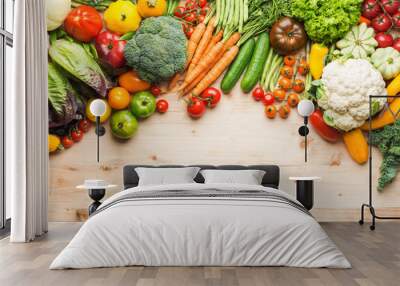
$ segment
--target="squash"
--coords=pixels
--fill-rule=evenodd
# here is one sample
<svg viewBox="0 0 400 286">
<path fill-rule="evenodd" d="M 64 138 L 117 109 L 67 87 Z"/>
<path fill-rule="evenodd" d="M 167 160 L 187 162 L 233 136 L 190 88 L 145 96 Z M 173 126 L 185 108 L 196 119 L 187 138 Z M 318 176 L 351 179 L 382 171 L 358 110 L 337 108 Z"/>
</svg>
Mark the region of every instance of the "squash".
<svg viewBox="0 0 400 286">
<path fill-rule="evenodd" d="M 380 48 L 375 51 L 371 56 L 371 62 L 376 69 L 380 72 L 385 80 L 389 80 L 396 77 L 400 72 L 400 54 L 397 50 L 392 47 L 388 47 L 384 48 Z"/>
<path fill-rule="evenodd" d="M 400 98 L 396 98 L 390 103 L 389 108 L 382 113 L 378 115 L 377 116 L 376 118 L 372 119 L 371 125 L 371 129 L 373 130 L 381 128 L 389 124 L 390 124 L 394 123 L 395 119 L 400 119 Z M 366 121 L 361 127 L 362 130 L 367 131 L 369 130 L 369 121 Z"/>
<path fill-rule="evenodd" d="M 336 43 L 336 45 L 341 51 L 342 55 L 357 59 L 360 58 L 366 58 L 374 52 L 376 47 L 378 46 L 378 42 L 374 39 L 375 33 L 373 28 L 368 28 L 366 24 L 362 22 L 362 24 L 355 26 L 347 33 L 345 37 Z"/>
<path fill-rule="evenodd" d="M 360 128 L 358 128 L 351 131 L 343 133 L 343 140 L 347 149 L 348 152 L 352 159 L 359 164 L 363 164 L 367 162 L 368 158 L 368 146 L 366 138 L 365 138 L 363 133 Z"/>
<path fill-rule="evenodd" d="M 388 96 L 394 96 L 400 93 L 400 75 L 397 75 L 389 84 L 387 87 L 387 92 Z M 390 103 L 396 98 L 392 98 L 389 97 L 387 101 Z"/>
</svg>

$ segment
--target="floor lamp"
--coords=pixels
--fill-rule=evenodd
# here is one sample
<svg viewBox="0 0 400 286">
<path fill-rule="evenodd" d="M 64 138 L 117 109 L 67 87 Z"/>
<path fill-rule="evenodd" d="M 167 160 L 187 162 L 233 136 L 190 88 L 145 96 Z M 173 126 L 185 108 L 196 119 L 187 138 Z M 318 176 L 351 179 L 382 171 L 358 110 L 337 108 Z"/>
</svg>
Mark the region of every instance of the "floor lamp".
<svg viewBox="0 0 400 286">
<path fill-rule="evenodd" d="M 372 223 L 370 226 L 370 230 L 375 230 L 375 223 L 376 219 L 387 220 L 396 220 L 400 219 L 400 217 L 389 217 L 376 215 L 375 209 L 373 205 L 372 194 L 372 144 L 369 144 L 369 199 L 368 203 L 362 204 L 361 209 L 361 219 L 359 220 L 359 224 L 362 225 L 364 224 L 364 209 L 365 207 L 369 208 L 370 212 L 372 216 Z M 386 100 L 390 97 L 391 98 L 400 98 L 400 95 L 393 96 L 383 95 L 370 95 L 369 98 L 369 112 L 370 110 L 369 119 L 368 141 L 371 142 L 372 119 L 371 111 L 372 107 L 372 100 L 374 99 L 385 98 Z M 397 111 L 397 113 L 392 113 L 396 121 L 397 116 L 399 115 L 400 111 Z"/>
<path fill-rule="evenodd" d="M 308 124 L 308 118 L 314 111 L 314 105 L 312 101 L 307 99 L 305 99 L 300 101 L 297 108 L 299 115 L 301 115 L 304 119 L 304 125 L 299 128 L 298 131 L 301 136 L 305 137 L 305 162 L 307 162 L 307 136 L 309 132 L 309 130 L 307 126 Z"/>
<path fill-rule="evenodd" d="M 99 137 L 104 135 L 105 133 L 105 127 L 100 125 L 100 118 L 105 114 L 106 110 L 106 105 L 104 101 L 100 99 L 94 99 L 90 104 L 90 109 L 91 113 L 95 116 L 96 120 L 96 127 L 95 132 L 97 136 L 97 161 L 99 164 L 99 152 L 100 146 L 99 141 Z"/>
</svg>

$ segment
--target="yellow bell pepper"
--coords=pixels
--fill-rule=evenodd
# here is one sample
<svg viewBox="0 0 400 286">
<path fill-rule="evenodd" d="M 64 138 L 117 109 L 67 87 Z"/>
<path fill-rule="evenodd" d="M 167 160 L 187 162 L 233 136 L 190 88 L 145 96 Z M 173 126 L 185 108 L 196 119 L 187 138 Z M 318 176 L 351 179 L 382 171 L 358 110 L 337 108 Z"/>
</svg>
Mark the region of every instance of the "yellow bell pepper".
<svg viewBox="0 0 400 286">
<path fill-rule="evenodd" d="M 367 162 L 368 158 L 368 144 L 360 128 L 358 128 L 351 131 L 343 133 L 343 140 L 347 149 L 348 152 L 352 159 L 359 164 L 363 164 Z"/>
<path fill-rule="evenodd" d="M 167 4 L 166 0 L 138 0 L 137 2 L 137 6 L 139 14 L 144 18 L 151 17 L 162 16 L 166 10 Z"/>
<path fill-rule="evenodd" d="M 400 93 L 400 74 L 393 79 L 387 87 L 387 92 L 389 96 L 394 96 Z M 389 103 L 393 101 L 395 99 L 393 98 L 388 98 L 388 101 Z"/>
<path fill-rule="evenodd" d="M 316 43 L 311 46 L 310 56 L 309 58 L 310 72 L 314 80 L 319 79 L 321 78 L 324 66 L 324 64 L 325 58 L 329 51 L 329 49 L 321 44 Z"/>
<path fill-rule="evenodd" d="M 390 124 L 394 123 L 395 119 L 400 119 L 400 98 L 396 98 L 395 100 L 390 103 L 389 108 L 391 110 L 387 110 L 380 114 L 375 118 L 371 120 L 371 126 L 372 130 L 378 129 Z M 369 130 L 369 121 L 366 121 L 361 127 L 362 130 L 367 131 Z M 393 115 L 397 115 L 396 117 Z"/>
<path fill-rule="evenodd" d="M 104 19 L 107 29 L 115 33 L 120 35 L 129 32 L 136 31 L 140 25 L 141 19 L 137 9 L 137 6 L 128 0 L 118 0 L 110 5 L 104 12 Z"/>
<path fill-rule="evenodd" d="M 61 143 L 60 139 L 57 135 L 49 134 L 48 137 L 48 147 L 49 153 L 52 153 L 60 149 L 61 149 Z"/>
</svg>

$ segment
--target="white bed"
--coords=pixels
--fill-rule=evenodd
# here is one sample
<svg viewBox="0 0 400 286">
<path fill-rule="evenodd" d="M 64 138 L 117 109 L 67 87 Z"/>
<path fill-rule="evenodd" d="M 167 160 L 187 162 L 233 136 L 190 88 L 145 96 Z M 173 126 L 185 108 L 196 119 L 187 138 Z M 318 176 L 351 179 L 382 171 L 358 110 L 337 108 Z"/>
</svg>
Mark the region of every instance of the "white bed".
<svg viewBox="0 0 400 286">
<path fill-rule="evenodd" d="M 98 210 L 81 228 L 73 239 L 51 264 L 50 269 L 108 267 L 135 265 L 156 266 L 277 266 L 351 268 L 350 263 L 327 235 L 315 219 L 292 198 L 280 190 L 263 186 L 232 184 L 203 184 L 193 183 L 168 185 L 134 187 L 114 195 L 103 203 Z"/>
</svg>

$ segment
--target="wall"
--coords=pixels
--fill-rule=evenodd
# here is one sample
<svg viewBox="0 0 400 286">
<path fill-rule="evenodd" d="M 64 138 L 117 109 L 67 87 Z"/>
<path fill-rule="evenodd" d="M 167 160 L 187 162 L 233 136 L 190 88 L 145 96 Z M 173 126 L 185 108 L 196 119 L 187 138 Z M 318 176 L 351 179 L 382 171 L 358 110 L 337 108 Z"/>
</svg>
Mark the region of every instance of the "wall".
<svg viewBox="0 0 400 286">
<path fill-rule="evenodd" d="M 288 180 L 289 175 L 310 175 L 321 176 L 323 180 L 316 182 L 314 214 L 320 221 L 335 220 L 355 221 L 359 219 L 359 206 L 368 199 L 368 165 L 360 166 L 353 162 L 348 155 L 343 143 L 331 144 L 324 141 L 311 129 L 309 151 L 309 162 L 304 164 L 304 141 L 297 133 L 298 127 L 302 124 L 302 120 L 294 110 L 287 120 L 279 119 L 269 120 L 264 116 L 262 104 L 254 102 L 250 95 L 242 95 L 237 88 L 230 96 L 223 96 L 222 101 L 214 110 L 208 110 L 204 117 L 198 120 L 191 120 L 186 114 L 184 101 L 179 101 L 174 93 L 166 96 L 170 104 L 170 110 L 164 115 L 157 114 L 146 120 L 141 121 L 138 133 L 128 142 L 118 142 L 112 136 L 106 123 L 107 133 L 101 140 L 101 165 L 96 164 L 96 139 L 93 127 L 82 141 L 68 150 L 51 156 L 50 171 L 49 220 L 54 221 L 74 221 L 79 219 L 79 214 L 91 203 L 85 191 L 74 188 L 88 178 L 101 178 L 121 186 L 113 192 L 122 189 L 122 167 L 127 164 L 278 164 L 281 168 L 281 189 L 294 194 L 294 183 Z M 380 214 L 400 214 L 400 180 L 398 179 L 381 194 L 374 190 L 374 199 L 377 207 L 382 208 Z M 380 158 L 379 150 L 374 152 L 374 174 L 373 183 L 377 181 Z"/>
</svg>

